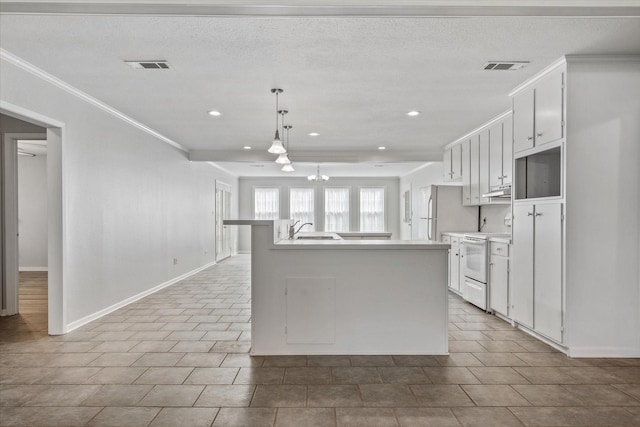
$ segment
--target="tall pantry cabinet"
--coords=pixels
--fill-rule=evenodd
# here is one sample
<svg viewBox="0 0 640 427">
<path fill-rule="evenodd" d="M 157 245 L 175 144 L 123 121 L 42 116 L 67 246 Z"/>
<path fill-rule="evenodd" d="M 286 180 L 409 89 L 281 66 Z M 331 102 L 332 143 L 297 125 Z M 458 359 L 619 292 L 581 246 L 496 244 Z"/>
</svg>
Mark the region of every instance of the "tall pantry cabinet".
<svg viewBox="0 0 640 427">
<path fill-rule="evenodd" d="M 513 100 L 513 260 L 510 315 L 515 322 L 565 349 L 571 357 L 640 357 L 640 271 L 637 266 L 640 257 L 640 171 L 640 122 L 640 55 L 628 56 L 565 56 L 511 92 Z"/>
</svg>

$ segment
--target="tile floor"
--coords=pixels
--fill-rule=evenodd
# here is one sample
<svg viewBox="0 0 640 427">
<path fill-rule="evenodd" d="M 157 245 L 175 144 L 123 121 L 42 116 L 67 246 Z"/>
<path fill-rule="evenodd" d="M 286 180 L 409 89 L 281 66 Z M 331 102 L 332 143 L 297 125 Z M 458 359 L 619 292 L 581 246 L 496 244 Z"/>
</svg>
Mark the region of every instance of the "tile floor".
<svg viewBox="0 0 640 427">
<path fill-rule="evenodd" d="M 68 426 L 346 426 L 640 426 L 640 359 L 571 359 L 454 296 L 450 296 L 450 356 L 331 356 L 249 357 L 250 335 L 249 256 L 236 256 L 64 336 L 50 337 L 34 334 L 9 319 L 0 319 L 0 425 Z"/>
</svg>

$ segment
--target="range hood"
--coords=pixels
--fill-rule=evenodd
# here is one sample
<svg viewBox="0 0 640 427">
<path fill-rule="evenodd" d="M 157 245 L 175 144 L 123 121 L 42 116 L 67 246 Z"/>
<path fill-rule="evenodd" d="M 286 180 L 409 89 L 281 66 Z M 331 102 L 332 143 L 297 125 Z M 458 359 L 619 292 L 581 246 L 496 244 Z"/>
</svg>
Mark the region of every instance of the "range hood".
<svg viewBox="0 0 640 427">
<path fill-rule="evenodd" d="M 502 185 L 500 186 L 496 186 L 492 187 L 490 192 L 483 194 L 482 195 L 483 198 L 487 198 L 491 197 L 496 198 L 510 198 L 511 196 L 511 185 Z"/>
</svg>

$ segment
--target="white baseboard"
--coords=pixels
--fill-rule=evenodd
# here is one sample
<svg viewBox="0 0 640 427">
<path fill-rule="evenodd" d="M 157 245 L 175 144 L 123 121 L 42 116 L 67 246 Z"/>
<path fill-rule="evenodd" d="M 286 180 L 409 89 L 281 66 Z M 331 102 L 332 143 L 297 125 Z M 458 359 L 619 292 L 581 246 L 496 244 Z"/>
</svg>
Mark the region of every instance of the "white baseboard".
<svg viewBox="0 0 640 427">
<path fill-rule="evenodd" d="M 175 278 L 123 300 L 99 311 L 67 324 L 63 333 L 67 333 L 123 307 L 141 299 L 162 289 L 176 283 L 209 267 L 217 263 L 213 261 Z"/>
<path fill-rule="evenodd" d="M 237 251 L 237 254 L 251 254 L 251 251 Z"/>
<path fill-rule="evenodd" d="M 640 349 L 636 348 L 620 347 L 569 347 L 567 355 L 571 357 L 592 358 L 636 358 L 640 357 Z"/>
<path fill-rule="evenodd" d="M 37 272 L 41 271 L 46 272 L 48 271 L 48 267 L 24 267 L 20 266 L 19 269 L 20 272 L 24 271 L 25 272 L 35 271 Z"/>
</svg>

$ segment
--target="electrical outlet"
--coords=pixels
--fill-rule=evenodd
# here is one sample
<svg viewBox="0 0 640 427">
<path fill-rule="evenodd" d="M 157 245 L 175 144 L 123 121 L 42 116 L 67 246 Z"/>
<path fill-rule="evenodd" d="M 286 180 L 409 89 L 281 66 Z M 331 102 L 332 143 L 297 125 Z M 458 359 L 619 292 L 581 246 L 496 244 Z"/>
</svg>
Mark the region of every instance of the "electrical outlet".
<svg viewBox="0 0 640 427">
<path fill-rule="evenodd" d="M 173 265 L 177 265 L 178 263 L 178 258 L 173 258 Z"/>
</svg>

